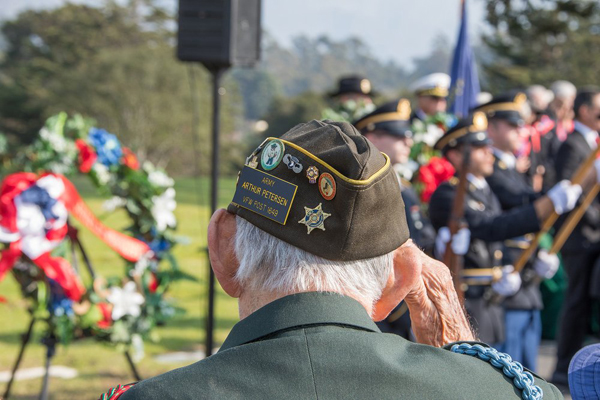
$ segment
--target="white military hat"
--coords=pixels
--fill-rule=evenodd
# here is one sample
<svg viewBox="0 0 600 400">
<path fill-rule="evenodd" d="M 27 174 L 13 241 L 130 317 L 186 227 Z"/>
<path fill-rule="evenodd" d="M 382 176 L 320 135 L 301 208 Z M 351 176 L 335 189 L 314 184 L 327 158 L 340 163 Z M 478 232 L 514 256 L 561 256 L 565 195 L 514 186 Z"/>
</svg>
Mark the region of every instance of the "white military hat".
<svg viewBox="0 0 600 400">
<path fill-rule="evenodd" d="M 418 96 L 424 96 L 447 97 L 451 81 L 450 76 L 444 73 L 434 73 L 425 76 L 415 81 L 409 88 Z"/>
</svg>

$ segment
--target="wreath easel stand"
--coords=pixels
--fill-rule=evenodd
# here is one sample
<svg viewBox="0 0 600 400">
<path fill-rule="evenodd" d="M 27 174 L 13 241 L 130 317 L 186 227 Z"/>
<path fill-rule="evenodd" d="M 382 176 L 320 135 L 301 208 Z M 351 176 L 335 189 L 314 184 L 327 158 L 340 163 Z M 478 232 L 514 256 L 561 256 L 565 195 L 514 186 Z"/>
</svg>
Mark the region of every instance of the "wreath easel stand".
<svg viewBox="0 0 600 400">
<path fill-rule="evenodd" d="M 68 222 L 68 236 L 70 244 L 71 254 L 71 264 L 77 273 L 79 274 L 77 251 L 80 253 L 92 281 L 95 279 L 96 275 L 90 260 L 84 247 L 78 236 L 78 230 Z M 23 357 L 25 350 L 30 342 L 34 326 L 36 322 L 39 318 L 35 317 L 32 310 L 29 310 L 31 315 L 30 323 L 26 332 L 21 335 L 22 338 L 19 352 L 12 369 L 11 374 L 4 393 L 2 399 L 8 400 L 15 376 Z M 52 360 L 56 352 L 57 338 L 52 334 L 42 339 L 42 343 L 46 346 L 46 354 L 45 369 L 42 386 L 38 400 L 47 400 L 49 392 L 49 372 Z M 124 355 L 132 374 L 136 381 L 141 381 L 142 379 L 128 351 L 124 351 Z M 49 287 L 46 279 L 44 278 L 45 284 Z"/>
</svg>

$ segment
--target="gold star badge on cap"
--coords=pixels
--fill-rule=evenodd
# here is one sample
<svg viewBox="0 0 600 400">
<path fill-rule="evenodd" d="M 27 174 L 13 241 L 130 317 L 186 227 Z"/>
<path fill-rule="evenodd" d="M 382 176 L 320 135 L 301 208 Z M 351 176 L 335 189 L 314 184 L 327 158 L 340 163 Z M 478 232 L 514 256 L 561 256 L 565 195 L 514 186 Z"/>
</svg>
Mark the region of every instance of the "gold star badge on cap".
<svg viewBox="0 0 600 400">
<path fill-rule="evenodd" d="M 305 211 L 305 217 L 301 219 L 298 223 L 303 224 L 307 226 L 307 234 L 309 234 L 315 229 L 320 229 L 325 231 L 324 220 L 330 216 L 331 214 L 323 212 L 322 207 L 322 202 L 315 208 L 304 207 Z"/>
</svg>

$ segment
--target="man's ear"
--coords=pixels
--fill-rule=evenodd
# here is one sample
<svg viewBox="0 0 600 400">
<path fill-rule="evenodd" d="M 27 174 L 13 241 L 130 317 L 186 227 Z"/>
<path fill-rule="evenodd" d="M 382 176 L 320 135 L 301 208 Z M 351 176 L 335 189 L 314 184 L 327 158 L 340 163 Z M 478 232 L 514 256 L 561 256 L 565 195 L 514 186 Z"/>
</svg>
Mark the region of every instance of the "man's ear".
<svg viewBox="0 0 600 400">
<path fill-rule="evenodd" d="M 238 298 L 241 294 L 241 288 L 235 278 L 235 276 L 239 267 L 239 263 L 235 255 L 234 244 L 235 236 L 237 228 L 236 223 L 236 216 L 223 209 L 219 209 L 213 215 L 210 221 L 208 229 L 208 240 L 209 256 L 212 268 L 220 284 L 226 293 L 234 298 Z"/>
<path fill-rule="evenodd" d="M 393 269 L 389 277 L 386 285 L 379 300 L 375 303 L 372 314 L 373 320 L 380 321 L 386 318 L 389 314 L 406 296 L 415 286 L 421 277 L 422 265 L 422 252 L 410 239 L 393 253 Z"/>
</svg>

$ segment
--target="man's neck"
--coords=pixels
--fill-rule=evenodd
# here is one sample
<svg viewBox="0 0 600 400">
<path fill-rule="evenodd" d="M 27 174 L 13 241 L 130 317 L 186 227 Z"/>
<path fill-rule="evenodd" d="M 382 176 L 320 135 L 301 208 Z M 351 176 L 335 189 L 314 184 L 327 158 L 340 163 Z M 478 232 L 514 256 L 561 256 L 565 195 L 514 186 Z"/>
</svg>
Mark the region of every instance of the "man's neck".
<svg viewBox="0 0 600 400">
<path fill-rule="evenodd" d="M 256 291 L 244 290 L 238 300 L 238 311 L 240 320 L 244 319 L 254 312 L 272 302 L 289 295 L 295 294 L 297 293 L 275 293 L 271 292 L 263 293 L 257 293 Z M 370 316 L 373 312 L 373 305 L 366 302 L 362 299 L 348 294 L 341 293 L 342 295 L 350 297 L 359 302 L 365 309 Z"/>
</svg>

